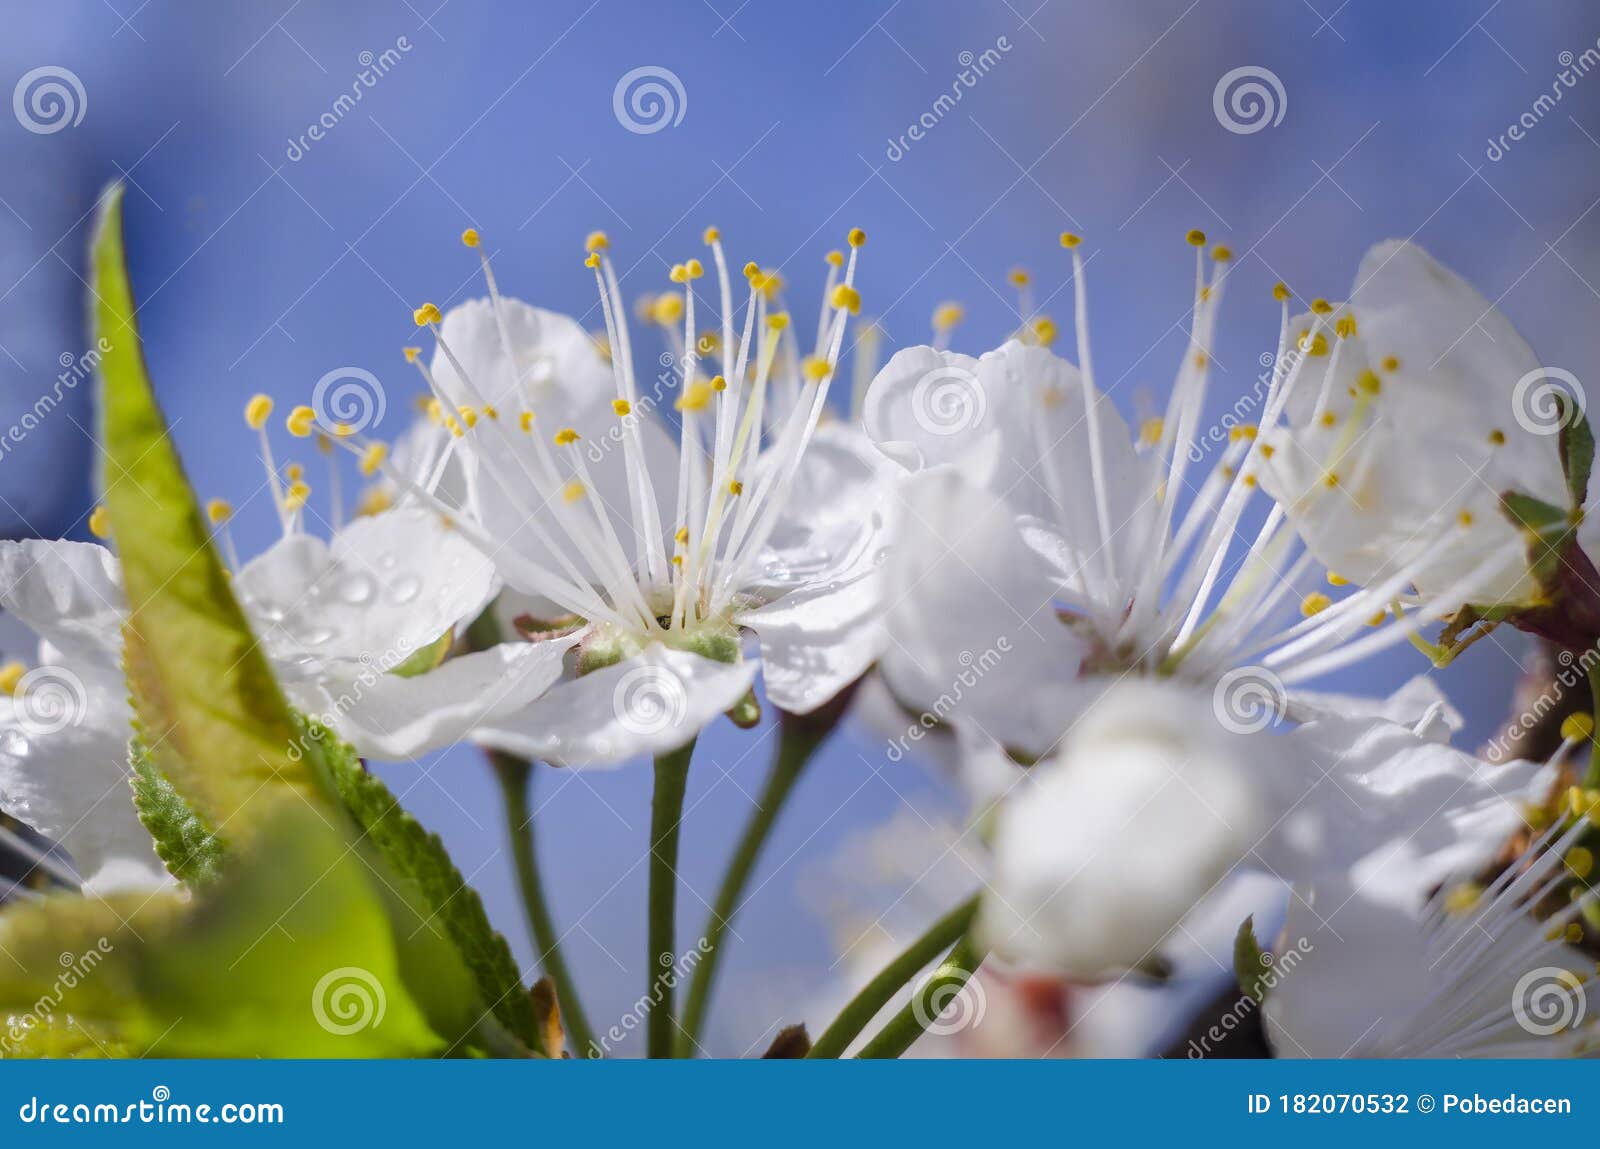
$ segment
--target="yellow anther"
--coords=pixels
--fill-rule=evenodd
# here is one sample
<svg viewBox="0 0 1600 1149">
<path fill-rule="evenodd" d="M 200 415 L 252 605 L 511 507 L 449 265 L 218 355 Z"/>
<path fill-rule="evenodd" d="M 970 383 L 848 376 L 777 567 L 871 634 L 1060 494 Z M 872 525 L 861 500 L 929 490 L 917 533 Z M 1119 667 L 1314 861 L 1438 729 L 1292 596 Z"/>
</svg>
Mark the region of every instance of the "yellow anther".
<svg viewBox="0 0 1600 1149">
<path fill-rule="evenodd" d="M 1567 716 L 1560 725 L 1560 732 L 1564 740 L 1587 741 L 1592 737 L 1594 730 L 1594 719 L 1590 714 L 1579 712 Z"/>
<path fill-rule="evenodd" d="M 605 232 L 596 230 L 589 233 L 585 241 L 585 251 L 593 253 L 603 251 L 609 247 L 609 240 Z"/>
<path fill-rule="evenodd" d="M 360 473 L 364 476 L 371 477 L 379 471 L 388 456 L 388 446 L 378 441 L 369 445 L 363 453 L 359 462 Z"/>
<path fill-rule="evenodd" d="M 1156 416 L 1145 419 L 1141 424 L 1139 431 L 1139 440 L 1142 445 L 1149 447 L 1157 446 L 1162 440 L 1164 432 L 1164 421 L 1162 417 Z"/>
<path fill-rule="evenodd" d="M 479 418 L 479 412 L 475 407 L 469 406 L 462 406 L 458 408 L 458 416 L 466 428 L 471 429 L 476 426 Z"/>
<path fill-rule="evenodd" d="M 519 425 L 522 431 L 527 432 L 531 432 L 534 420 L 534 412 L 526 410 L 519 413 Z"/>
<path fill-rule="evenodd" d="M 714 226 L 706 228 L 703 234 L 703 242 L 708 246 L 717 243 L 720 239 L 720 230 Z"/>
<path fill-rule="evenodd" d="M 1081 245 L 1082 241 L 1082 237 L 1074 232 L 1060 232 L 1059 241 L 1062 247 L 1069 250 L 1074 249 Z"/>
<path fill-rule="evenodd" d="M 284 509 L 292 513 L 298 511 L 304 507 L 311 493 L 309 485 L 302 481 L 293 483 L 286 490 L 284 498 Z"/>
<path fill-rule="evenodd" d="M 682 264 L 674 264 L 669 271 L 669 279 L 676 284 L 681 284 L 688 278 L 688 274 L 686 266 Z"/>
<path fill-rule="evenodd" d="M 430 398 L 425 402 L 424 410 L 429 421 L 435 425 L 442 424 L 444 416 L 442 405 L 437 398 Z"/>
<path fill-rule="evenodd" d="M 102 505 L 98 505 L 91 511 L 87 522 L 88 528 L 94 537 L 104 540 L 111 538 L 111 529 L 108 509 Z"/>
<path fill-rule="evenodd" d="M 15 661 L 9 661 L 0 666 L 0 693 L 10 696 L 15 694 L 26 672 L 26 668 L 22 663 Z"/>
<path fill-rule="evenodd" d="M 569 504 L 581 499 L 586 491 L 581 481 L 575 479 L 568 482 L 562 489 L 562 499 Z"/>
<path fill-rule="evenodd" d="M 944 302 L 936 306 L 932 314 L 931 325 L 935 331 L 947 331 L 952 329 L 964 319 L 965 311 L 961 304 L 953 302 Z"/>
<path fill-rule="evenodd" d="M 681 568 L 684 562 L 682 554 L 676 554 L 671 557 L 671 563 L 676 566 Z"/>
<path fill-rule="evenodd" d="M 600 256 L 596 253 L 589 253 L 586 257 L 584 263 L 585 267 L 591 269 L 598 269 L 601 265 Z"/>
<path fill-rule="evenodd" d="M 1568 851 L 1565 857 L 1566 867 L 1579 879 L 1586 879 L 1593 870 L 1595 859 L 1591 850 L 1582 846 L 1578 846 Z"/>
<path fill-rule="evenodd" d="M 738 496 L 742 494 L 744 489 L 743 483 L 738 480 L 730 480 L 728 487 L 729 493 L 734 496 Z"/>
<path fill-rule="evenodd" d="M 1584 939 L 1584 928 L 1580 922 L 1570 922 L 1565 926 L 1564 937 L 1566 942 L 1573 945 L 1580 944 Z M 1572 980 L 1576 980 L 1575 975 L 1568 975 Z"/>
<path fill-rule="evenodd" d="M 1303 598 L 1300 607 L 1302 615 L 1306 617 L 1311 617 L 1325 610 L 1331 605 L 1332 601 L 1329 596 L 1321 592 L 1312 592 Z"/>
<path fill-rule="evenodd" d="M 310 407 L 301 405 L 294 407 L 286 420 L 286 426 L 289 432 L 296 437 L 305 438 L 310 436 L 314 428 L 316 417 L 314 410 Z"/>
<path fill-rule="evenodd" d="M 1028 272 L 1022 268 L 1018 267 L 1011 269 L 1008 273 L 1007 278 L 1009 283 L 1016 287 L 1022 287 L 1026 286 L 1031 282 L 1031 278 Z"/>
<path fill-rule="evenodd" d="M 858 290 L 847 284 L 839 284 L 834 290 L 831 299 L 832 307 L 848 310 L 851 314 L 859 314 L 861 300 Z"/>
<path fill-rule="evenodd" d="M 1254 489 L 1258 482 L 1257 477 L 1253 474 L 1246 474 L 1241 481 L 1242 485 L 1247 488 Z"/>
<path fill-rule="evenodd" d="M 866 234 L 863 229 L 858 227 L 850 230 L 847 236 L 847 241 L 852 248 L 858 248 L 864 245 L 866 241 Z"/>
<path fill-rule="evenodd" d="M 1334 411 L 1324 411 L 1319 420 L 1322 426 L 1329 428 L 1337 426 L 1338 418 Z"/>
<path fill-rule="evenodd" d="M 1327 339 L 1323 333 L 1319 331 L 1315 333 L 1303 333 L 1297 342 L 1301 350 L 1311 357 L 1322 357 L 1327 355 L 1328 351 Z"/>
<path fill-rule="evenodd" d="M 722 375 L 718 375 L 711 378 L 710 385 L 714 392 L 720 393 L 726 390 L 728 384 Z"/>
<path fill-rule="evenodd" d="M 761 269 L 757 263 L 752 261 L 746 263 L 742 270 L 743 275 L 749 280 L 754 281 L 756 277 L 761 274 Z"/>
<path fill-rule="evenodd" d="M 226 500 L 219 498 L 213 498 L 207 502 L 205 510 L 209 521 L 214 526 L 223 525 L 232 518 L 234 511 L 232 505 Z"/>
<path fill-rule="evenodd" d="M 453 437 L 459 438 L 464 436 L 464 431 L 460 423 L 454 415 L 446 415 L 444 418 L 444 424 Z"/>
<path fill-rule="evenodd" d="M 1284 282 L 1280 281 L 1274 285 L 1272 292 L 1273 297 L 1276 301 L 1285 302 L 1292 298 L 1292 292 Z"/>
<path fill-rule="evenodd" d="M 285 478 L 291 483 L 299 482 L 303 480 L 305 475 L 305 470 L 303 464 L 296 462 L 290 462 L 285 466 L 284 471 Z"/>
<path fill-rule="evenodd" d="M 1370 395 L 1376 395 L 1381 391 L 1382 385 L 1380 378 L 1375 372 L 1368 369 L 1362 371 L 1357 379 L 1357 386 L 1364 392 Z"/>
<path fill-rule="evenodd" d="M 1219 244 L 1214 247 L 1212 251 L 1212 257 L 1216 262 L 1223 263 L 1230 262 L 1233 257 L 1233 252 L 1228 246 Z"/>
<path fill-rule="evenodd" d="M 1395 356 L 1388 356 L 1381 362 L 1381 366 L 1384 371 L 1392 373 L 1398 370 L 1401 361 Z"/>
<path fill-rule="evenodd" d="M 1226 480 L 1231 481 L 1236 472 L 1234 466 L 1224 463 L 1217 467 L 1218 473 Z"/>
<path fill-rule="evenodd" d="M 689 539 L 689 530 L 685 527 L 681 527 L 675 532 L 674 539 L 677 544 L 683 546 L 687 546 Z"/>
<path fill-rule="evenodd" d="M 1191 229 L 1186 235 L 1186 240 L 1191 246 L 1200 247 L 1204 247 L 1207 241 L 1205 233 L 1198 229 Z"/>
<path fill-rule="evenodd" d="M 259 430 L 264 427 L 272 412 L 274 405 L 273 400 L 265 394 L 255 394 L 247 403 L 245 409 L 245 419 L 249 427 L 254 430 Z"/>
<path fill-rule="evenodd" d="M 378 488 L 373 488 L 364 492 L 358 501 L 355 512 L 356 516 L 373 516 L 392 508 L 394 501 L 394 496 L 389 490 Z"/>
<path fill-rule="evenodd" d="M 1193 359 L 1193 363 L 1196 368 L 1203 369 L 1208 365 L 1209 359 L 1205 352 L 1197 352 Z"/>
<path fill-rule="evenodd" d="M 575 429 L 569 427 L 558 430 L 554 437 L 554 443 L 558 446 L 565 446 L 579 441 L 581 437 Z"/>
<path fill-rule="evenodd" d="M 1488 439 L 1491 444 L 1497 446 L 1504 445 L 1506 441 L 1506 436 L 1504 430 L 1496 429 L 1490 432 Z"/>
<path fill-rule="evenodd" d="M 436 305 L 430 302 L 422 305 L 414 311 L 414 320 L 417 326 L 422 327 L 442 321 L 442 314 Z"/>
<path fill-rule="evenodd" d="M 815 357 L 807 357 L 802 364 L 802 371 L 806 378 L 813 382 L 820 382 L 828 378 L 832 372 L 832 368 L 826 359 Z"/>
<path fill-rule="evenodd" d="M 697 380 L 686 387 L 675 403 L 675 408 L 679 411 L 701 412 L 709 407 L 713 393 L 712 389 L 707 382 Z"/>
<path fill-rule="evenodd" d="M 1267 459 L 1272 458 L 1275 453 L 1276 448 L 1271 444 L 1262 444 L 1259 449 L 1262 458 Z"/>
<path fill-rule="evenodd" d="M 1353 315 L 1345 314 L 1335 321 L 1335 334 L 1341 338 L 1350 338 L 1357 334 L 1357 324 Z"/>
<path fill-rule="evenodd" d="M 1349 584 L 1349 580 L 1343 576 L 1330 570 L 1326 575 L 1326 580 L 1329 585 L 1336 587 L 1342 587 Z"/>
<path fill-rule="evenodd" d="M 411 364 L 415 364 L 418 360 L 421 353 L 421 349 L 417 347 L 405 347 L 403 351 L 406 361 Z"/>
<path fill-rule="evenodd" d="M 649 318 L 661 326 L 671 326 L 681 321 L 684 311 L 684 303 L 683 296 L 675 292 L 668 292 L 656 297 L 650 304 Z"/>
<path fill-rule="evenodd" d="M 1387 612 L 1381 610 L 1376 613 L 1367 619 L 1367 625 L 1370 627 L 1376 627 L 1382 625 L 1385 621 L 1387 617 Z"/>
<path fill-rule="evenodd" d="M 777 312 L 769 315 L 767 319 L 767 324 L 770 329 L 774 331 L 781 331 L 787 328 L 789 324 L 789 317 L 787 313 Z"/>
<path fill-rule="evenodd" d="M 1446 893 L 1443 905 L 1449 914 L 1461 914 L 1473 908 L 1482 893 L 1481 887 L 1472 882 L 1464 882 L 1453 887 Z"/>
<path fill-rule="evenodd" d="M 461 237 L 462 243 L 470 248 L 476 248 L 480 246 L 481 240 L 479 232 L 473 228 L 467 228 L 462 232 Z"/>
<path fill-rule="evenodd" d="M 483 413 L 485 417 L 491 420 L 498 420 L 499 416 L 498 410 L 495 406 L 486 404 L 483 409 Z"/>
<path fill-rule="evenodd" d="M 759 291 L 769 300 L 774 299 L 784 286 L 784 282 L 777 270 L 758 270 L 757 274 L 751 278 L 751 286 Z"/>
<path fill-rule="evenodd" d="M 1335 471 L 1329 471 L 1324 473 L 1322 481 L 1325 487 L 1332 489 L 1338 487 L 1340 483 L 1340 476 Z"/>
<path fill-rule="evenodd" d="M 1457 520 L 1459 525 L 1464 528 L 1472 526 L 1475 518 L 1470 510 L 1463 510 L 1458 513 Z"/>
<path fill-rule="evenodd" d="M 1208 284 L 1201 287 L 1199 294 L 1199 301 L 1204 302 L 1209 300 L 1211 293 L 1211 286 Z"/>
<path fill-rule="evenodd" d="M 1031 327 L 1034 337 L 1041 346 L 1049 346 L 1057 339 L 1058 329 L 1053 320 L 1048 317 L 1042 316 L 1033 321 Z"/>
<path fill-rule="evenodd" d="M 612 406 L 615 414 L 620 417 L 627 417 L 632 411 L 631 405 L 628 400 L 619 398 L 612 401 Z"/>
<path fill-rule="evenodd" d="M 1320 315 L 1332 314 L 1333 309 L 1332 305 L 1324 298 L 1319 297 L 1312 300 L 1310 307 L 1313 313 Z"/>
<path fill-rule="evenodd" d="M 684 265 L 687 278 L 691 279 L 697 279 L 703 277 L 704 273 L 704 269 L 702 263 L 698 259 L 692 258 Z"/>
</svg>

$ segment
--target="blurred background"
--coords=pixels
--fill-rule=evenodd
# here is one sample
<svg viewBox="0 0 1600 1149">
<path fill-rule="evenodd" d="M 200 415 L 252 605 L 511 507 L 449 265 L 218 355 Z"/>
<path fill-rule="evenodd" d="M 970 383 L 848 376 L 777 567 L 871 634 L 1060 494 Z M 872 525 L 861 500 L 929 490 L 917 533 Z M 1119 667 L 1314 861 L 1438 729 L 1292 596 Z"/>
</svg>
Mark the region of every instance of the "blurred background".
<svg viewBox="0 0 1600 1149">
<path fill-rule="evenodd" d="M 589 229 L 607 229 L 630 296 L 665 289 L 667 265 L 699 253 L 702 228 L 718 224 L 734 259 L 781 267 L 795 312 L 809 316 L 832 249 L 854 225 L 870 233 L 859 284 L 890 350 L 927 340 L 929 312 L 944 299 L 968 308 L 954 345 L 975 353 L 994 345 L 1020 322 L 1008 269 L 1030 268 L 1037 307 L 1065 321 L 1072 306 L 1059 230 L 1086 234 L 1098 374 L 1126 415 L 1164 394 L 1182 351 L 1193 264 L 1183 233 L 1196 226 L 1240 253 L 1215 355 L 1217 412 L 1250 390 L 1277 332 L 1271 284 L 1342 299 L 1365 247 L 1390 236 L 1414 237 L 1503 307 L 1546 362 L 1587 380 L 1600 348 L 1600 10 L 1579 0 L 1508 5 L 1495 0 L 855 0 L 844 2 L 565 0 L 274 0 L 235 6 L 153 0 L 62 0 L 8 6 L 0 91 L 14 84 L 13 117 L 0 117 L 0 427 L 14 425 L 48 393 L 60 404 L 0 455 L 0 533 L 85 538 L 96 464 L 91 386 L 57 378 L 85 350 L 83 261 L 94 197 L 109 179 L 125 180 L 132 266 L 151 371 L 198 492 L 242 500 L 260 485 L 260 463 L 240 411 L 255 390 L 300 403 L 326 371 L 354 365 L 377 374 L 390 398 L 383 434 L 402 431 L 418 384 L 399 355 L 422 299 L 447 307 L 482 290 L 461 229 L 479 228 L 507 293 L 599 323 L 580 243 Z M 823 1016 L 902 932 L 914 933 L 977 883 L 950 840 L 961 805 L 935 763 L 890 759 L 880 734 L 848 721 L 802 782 L 771 843 L 730 949 L 706 1046 L 716 1055 L 759 1053 L 779 1025 Z M 596 1029 L 624 1015 L 643 988 L 648 771 L 638 763 L 611 772 L 538 772 L 540 848 Z M 524 961 L 530 961 L 490 774 L 477 753 L 378 766 L 408 807 L 442 836 Z M 697 936 L 730 845 L 751 809 L 772 748 L 770 720 L 754 733 L 719 724 L 700 744 L 684 835 L 683 937 Z M 1524 646 L 1497 633 L 1443 679 L 1477 744 L 1504 714 Z M 1183 1007 L 1165 999 L 1091 1021 L 1054 1051 L 1137 1052 L 1183 1029 Z M 625 76 L 639 67 L 672 74 L 665 118 L 629 111 Z M 1384 691 L 1423 668 L 1408 648 L 1334 685 Z M 257 499 L 233 525 L 243 553 L 256 553 L 277 534 L 271 508 Z"/>
</svg>

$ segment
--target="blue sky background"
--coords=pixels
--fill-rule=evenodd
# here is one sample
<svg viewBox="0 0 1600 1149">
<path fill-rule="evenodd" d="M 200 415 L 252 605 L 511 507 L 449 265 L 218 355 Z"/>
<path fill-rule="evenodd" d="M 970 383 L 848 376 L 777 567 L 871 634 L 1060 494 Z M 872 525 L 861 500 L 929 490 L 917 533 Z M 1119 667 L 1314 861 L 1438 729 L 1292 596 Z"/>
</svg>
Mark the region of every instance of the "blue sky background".
<svg viewBox="0 0 1600 1149">
<path fill-rule="evenodd" d="M 1162 398 L 1181 351 L 1193 267 L 1182 234 L 1198 226 L 1242 252 L 1222 325 L 1213 398 L 1219 411 L 1249 389 L 1277 329 L 1268 289 L 1280 277 L 1309 295 L 1343 296 L 1367 245 L 1411 235 L 1501 303 L 1546 362 L 1586 379 L 1600 349 L 1600 74 L 1589 74 L 1496 162 L 1485 151 L 1555 80 L 1561 57 L 1596 45 L 1600 13 L 1584 2 L 1509 5 L 1489 0 L 1044 0 L 855 2 L 366 0 L 215 5 L 149 0 L 64 0 L 11 7 L 0 59 L 0 93 L 41 64 L 71 68 L 88 98 L 81 123 L 47 135 L 0 121 L 0 418 L 9 425 L 54 383 L 58 358 L 88 346 L 80 318 L 87 216 L 98 188 L 121 173 L 130 184 L 128 230 L 148 357 L 198 491 L 246 502 L 262 475 L 239 409 L 259 389 L 294 403 L 329 369 L 360 365 L 384 380 L 396 434 L 416 385 L 399 356 L 420 299 L 447 305 L 481 289 L 459 231 L 479 227 L 507 292 L 581 316 L 594 304 L 580 240 L 593 227 L 609 230 L 630 295 L 665 288 L 667 265 L 697 252 L 703 227 L 719 224 L 735 259 L 781 265 L 802 314 L 821 289 L 822 254 L 857 224 L 872 236 L 859 281 L 893 348 L 923 341 L 935 302 L 959 298 L 970 312 L 956 344 L 976 353 L 1016 325 L 1006 269 L 1024 263 L 1047 296 L 1067 278 L 1055 233 L 1068 226 L 1088 236 L 1092 313 L 1101 382 L 1130 414 L 1140 387 Z M 801 875 L 851 833 L 900 812 L 949 809 L 945 786 L 913 762 L 889 763 L 874 735 L 848 726 L 804 781 L 776 835 L 724 980 L 711 1048 L 740 1054 L 775 1020 L 773 1000 L 797 1000 L 827 980 L 834 955 L 827 931 L 797 892 Z M 640 990 L 648 770 L 638 766 L 580 776 L 541 771 L 541 848 L 596 1021 L 618 1017 Z M 525 957 L 491 778 L 474 753 L 383 768 L 422 819 L 440 832 Z M 89 389 L 81 386 L 38 432 L 0 458 L 0 531 L 84 537 L 94 459 Z M 684 839 L 686 885 L 708 895 L 761 779 L 771 739 L 721 726 L 703 742 Z M 1479 740 L 1503 712 L 1521 643 L 1499 636 L 1477 646 L 1445 680 Z M 676 72 L 686 93 L 681 124 L 650 135 L 627 132 L 612 113 L 613 88 L 625 71 L 650 64 Z M 1225 131 L 1212 109 L 1214 85 L 1238 66 L 1270 68 L 1286 92 L 1282 122 L 1247 135 Z M 380 53 L 404 37 L 412 49 L 325 138 L 291 161 L 285 150 L 356 80 L 361 52 Z M 999 61 L 920 142 L 890 147 L 956 81 L 964 51 L 978 55 L 1004 42 Z M 267 500 L 255 498 L 235 526 L 246 554 L 268 544 L 276 530 Z M 1421 668 L 1405 651 L 1343 683 L 1382 690 Z M 698 930 L 705 907 L 685 893 L 683 931 Z M 1065 319 L 1070 291 L 1049 308 Z"/>
</svg>

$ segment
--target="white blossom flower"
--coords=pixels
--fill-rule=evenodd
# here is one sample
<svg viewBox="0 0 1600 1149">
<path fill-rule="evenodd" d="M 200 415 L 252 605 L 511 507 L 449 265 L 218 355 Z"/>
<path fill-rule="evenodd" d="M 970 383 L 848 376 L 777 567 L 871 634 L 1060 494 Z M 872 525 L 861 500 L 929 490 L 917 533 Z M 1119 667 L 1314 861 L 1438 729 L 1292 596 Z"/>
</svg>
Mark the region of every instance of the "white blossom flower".
<svg viewBox="0 0 1600 1149">
<path fill-rule="evenodd" d="M 775 274 L 748 264 L 749 298 L 738 335 L 730 277 L 720 237 L 707 233 L 719 288 L 720 330 L 708 340 L 696 335 L 694 283 L 705 274 L 699 259 L 676 266 L 671 279 L 684 289 L 650 305 L 658 323 L 683 322 L 653 386 L 645 388 L 635 374 L 629 323 L 605 237 L 597 232 L 588 244 L 606 328 L 604 351 L 575 321 L 502 296 L 484 257 L 489 296 L 443 313 L 429 303 L 415 317 L 436 336 L 437 353 L 421 372 L 453 437 L 466 483 L 466 499 L 458 505 L 384 467 L 399 486 L 442 515 L 493 563 L 525 609 L 521 628 L 537 650 L 576 651 L 568 679 L 518 713 L 479 722 L 472 736 L 481 743 L 563 764 L 601 764 L 682 746 L 712 717 L 742 702 L 757 668 L 741 656 L 741 628 L 750 627 L 761 641 L 768 697 L 783 710 L 814 710 L 863 674 L 878 652 L 875 612 L 882 516 L 873 510 L 882 460 L 821 425 L 849 314 L 860 306 L 853 279 L 862 233 L 852 232 L 850 255 L 834 259 L 813 353 L 800 359 L 787 314 L 769 305 Z M 656 412 L 675 390 L 678 443 Z"/>
<path fill-rule="evenodd" d="M 1512 1057 L 1592 1054 L 1600 1048 L 1590 1007 L 1595 959 L 1578 947 L 1597 898 L 1588 881 L 1595 861 L 1588 847 L 1594 794 L 1582 795 L 1579 817 L 1554 821 L 1507 864 L 1505 848 L 1514 835 L 1524 836 L 1530 811 L 1543 811 L 1558 769 L 1522 762 L 1497 767 L 1433 750 L 1427 764 L 1401 754 L 1386 760 L 1359 745 L 1348 753 L 1373 757 L 1372 774 L 1392 801 L 1395 814 L 1385 823 L 1367 824 L 1345 853 L 1351 865 L 1295 887 L 1282 936 L 1300 952 L 1294 967 L 1276 978 L 1263 1011 L 1268 1039 L 1279 1056 L 1344 1057 Z"/>
</svg>

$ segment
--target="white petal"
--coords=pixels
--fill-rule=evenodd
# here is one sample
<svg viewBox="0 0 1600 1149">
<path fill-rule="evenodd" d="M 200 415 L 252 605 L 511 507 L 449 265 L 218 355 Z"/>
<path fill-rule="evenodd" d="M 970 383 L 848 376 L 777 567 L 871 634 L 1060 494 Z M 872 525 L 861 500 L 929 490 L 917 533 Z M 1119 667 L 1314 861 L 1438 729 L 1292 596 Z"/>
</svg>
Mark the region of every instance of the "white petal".
<svg viewBox="0 0 1600 1149">
<path fill-rule="evenodd" d="M 409 759 L 463 740 L 480 724 L 500 722 L 543 696 L 561 677 L 565 653 L 582 637 L 581 633 L 534 643 L 509 641 L 484 651 L 448 659 L 438 668 L 411 678 L 369 670 L 360 676 L 327 679 L 318 684 L 321 720 L 353 744 L 362 756 L 391 760 Z"/>
<path fill-rule="evenodd" d="M 543 698 L 514 716 L 480 726 L 473 739 L 481 744 L 557 765 L 576 766 L 613 765 L 634 757 L 659 755 L 686 745 L 706 725 L 745 696 L 757 671 L 754 662 L 722 663 L 653 643 L 638 655 L 552 688 Z"/>
<path fill-rule="evenodd" d="M 126 608 L 117 560 L 107 548 L 94 544 L 62 541 L 29 540 L 0 542 L 0 608 L 14 615 L 34 632 L 71 656 L 94 661 L 118 662 Z"/>
<path fill-rule="evenodd" d="M 287 677 L 340 661 L 375 661 L 385 668 L 394 666 L 459 624 L 472 621 L 498 589 L 492 564 L 433 513 L 420 508 L 401 508 L 354 520 L 328 543 L 306 534 L 291 534 L 239 570 L 232 583 L 268 651 Z"/>
<path fill-rule="evenodd" d="M 1341 717 L 1381 719 L 1410 728 L 1426 741 L 1448 743 L 1452 735 L 1463 728 L 1464 720 L 1432 675 L 1416 675 L 1385 699 L 1328 692 L 1296 691 L 1288 696 L 1285 714 L 1291 721 L 1302 723 Z"/>
<path fill-rule="evenodd" d="M 475 393 L 510 417 L 525 409 L 533 409 L 543 421 L 545 405 L 554 404 L 556 409 L 585 404 L 593 394 L 603 395 L 610 389 L 612 376 L 592 338 L 575 319 L 502 296 L 501 309 L 513 355 L 508 359 L 491 303 L 487 298 L 470 300 L 448 311 L 440 325 L 443 339 L 467 373 Z M 474 402 L 442 349 L 434 354 L 431 371 L 441 390 L 459 405 L 470 405 Z"/>
<path fill-rule="evenodd" d="M 1053 581 L 1039 556 L 1023 542 L 1008 506 L 946 467 L 907 480 L 902 534 L 884 567 L 890 641 L 882 662 L 883 673 L 900 699 L 957 724 L 969 724 L 996 741 L 1036 756 L 1047 751 L 1075 715 L 1074 684 L 1087 647 L 1054 613 Z"/>
<path fill-rule="evenodd" d="M 824 704 L 865 673 L 882 651 L 886 640 L 882 616 L 882 577 L 875 571 L 842 585 L 800 589 L 762 608 L 737 616 L 735 621 L 754 630 L 760 639 L 762 669 L 767 698 L 780 709 L 803 715 Z"/>
<path fill-rule="evenodd" d="M 987 482 L 997 461 L 999 446 L 998 417 L 992 403 L 998 397 L 989 395 L 979 377 L 978 361 L 964 355 L 922 346 L 899 350 L 872 380 L 865 395 L 862 412 L 866 434 L 886 456 L 912 471 L 945 463 L 961 465 L 976 481 Z"/>
</svg>

